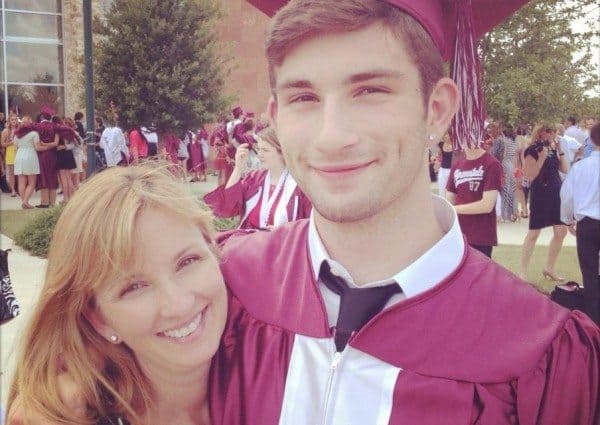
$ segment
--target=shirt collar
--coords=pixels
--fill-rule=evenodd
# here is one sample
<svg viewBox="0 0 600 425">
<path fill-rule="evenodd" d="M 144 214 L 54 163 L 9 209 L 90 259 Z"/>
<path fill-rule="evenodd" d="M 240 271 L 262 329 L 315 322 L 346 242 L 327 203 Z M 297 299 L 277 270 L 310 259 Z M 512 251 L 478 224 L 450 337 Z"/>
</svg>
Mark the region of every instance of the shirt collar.
<svg viewBox="0 0 600 425">
<path fill-rule="evenodd" d="M 434 199 L 434 212 L 437 220 L 444 232 L 443 236 L 428 250 L 413 262 L 386 281 L 392 280 L 398 283 L 406 297 L 415 296 L 430 289 L 443 280 L 457 268 L 461 261 L 465 250 L 465 245 L 455 210 L 446 200 L 436 195 L 432 195 Z M 311 213 L 308 234 L 308 245 L 310 258 L 315 278 L 318 282 L 320 266 L 325 261 L 332 262 L 317 231 L 314 219 L 314 213 Z"/>
</svg>

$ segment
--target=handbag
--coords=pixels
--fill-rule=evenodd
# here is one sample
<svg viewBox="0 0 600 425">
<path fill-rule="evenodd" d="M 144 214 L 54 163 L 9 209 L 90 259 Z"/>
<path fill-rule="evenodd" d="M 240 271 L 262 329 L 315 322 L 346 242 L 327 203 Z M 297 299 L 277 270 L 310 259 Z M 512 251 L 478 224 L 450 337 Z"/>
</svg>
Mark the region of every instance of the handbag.
<svg viewBox="0 0 600 425">
<path fill-rule="evenodd" d="M 571 310 L 583 310 L 584 303 L 583 294 L 583 287 L 576 282 L 572 281 L 566 282 L 568 283 L 556 285 L 550 296 L 551 300 Z"/>
<path fill-rule="evenodd" d="M 3 250 L 0 249 L 0 325 L 1 325 L 16 317 L 20 313 L 20 308 L 13 291 L 8 268 L 8 253 L 11 249 Z"/>
</svg>

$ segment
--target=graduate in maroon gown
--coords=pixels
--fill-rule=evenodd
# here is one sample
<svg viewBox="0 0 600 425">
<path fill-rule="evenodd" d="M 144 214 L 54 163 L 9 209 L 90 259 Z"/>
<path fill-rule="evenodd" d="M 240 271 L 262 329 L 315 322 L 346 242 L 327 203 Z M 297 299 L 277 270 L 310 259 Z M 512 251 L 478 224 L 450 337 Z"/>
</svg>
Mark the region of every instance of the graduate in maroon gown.
<svg viewBox="0 0 600 425">
<path fill-rule="evenodd" d="M 215 158 L 213 162 L 213 167 L 218 173 L 218 184 L 221 185 L 226 183 L 233 170 L 233 166 L 230 157 L 231 151 L 235 157 L 235 148 L 230 147 L 228 134 L 227 133 L 227 123 L 222 123 L 212 132 L 210 139 L 210 145 L 215 151 Z"/>
<path fill-rule="evenodd" d="M 482 140 L 484 111 L 478 83 L 476 39 L 521 6 L 524 0 L 471 0 L 445 0 L 293 0 L 270 21 L 266 44 L 273 94 L 268 107 L 289 171 L 314 205 L 310 219 L 281 225 L 271 232 L 235 232 L 223 238 L 222 270 L 231 292 L 228 324 L 213 369 L 211 407 L 213 424 L 350 425 L 395 424 L 599 425 L 600 331 L 584 313 L 564 309 L 465 243 L 453 206 L 430 193 L 426 149 L 444 135 L 458 110 L 452 134 L 457 145 L 475 147 Z M 251 0 L 270 14 L 285 2 L 276 0 Z M 452 80 L 443 76 L 443 59 L 449 59 L 455 46 Z"/>
<path fill-rule="evenodd" d="M 269 229 L 288 222 L 309 217 L 311 209 L 310 202 L 300 189 L 286 167 L 281 152 L 281 148 L 273 128 L 268 128 L 259 134 L 256 149 L 263 169 L 252 171 L 245 175 L 250 147 L 249 143 L 243 143 L 237 148 L 233 172 L 225 185 L 221 185 L 211 192 L 204 196 L 204 200 L 218 217 L 230 217 L 241 216 L 239 228 Z"/>
<path fill-rule="evenodd" d="M 206 181 L 206 162 L 204 152 L 204 144 L 207 143 L 209 136 L 205 129 L 201 128 L 195 135 L 190 134 L 189 137 L 191 141 L 188 146 L 189 157 L 187 163 L 187 171 L 193 174 L 191 182 Z"/>
</svg>

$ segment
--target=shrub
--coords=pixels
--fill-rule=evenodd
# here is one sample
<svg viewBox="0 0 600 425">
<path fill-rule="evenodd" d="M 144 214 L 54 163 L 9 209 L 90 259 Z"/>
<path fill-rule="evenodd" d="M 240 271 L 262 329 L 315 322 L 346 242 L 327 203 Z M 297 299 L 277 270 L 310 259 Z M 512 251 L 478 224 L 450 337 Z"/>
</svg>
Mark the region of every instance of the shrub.
<svg viewBox="0 0 600 425">
<path fill-rule="evenodd" d="M 15 235 L 14 241 L 20 246 L 29 251 L 34 255 L 43 257 L 47 256 L 52 234 L 57 221 L 62 211 L 62 207 L 58 206 L 44 211 L 33 218 L 24 225 Z"/>
<path fill-rule="evenodd" d="M 224 231 L 234 229 L 239 225 L 239 217 L 229 218 L 223 218 L 215 217 L 214 222 L 215 227 L 217 231 Z"/>
</svg>

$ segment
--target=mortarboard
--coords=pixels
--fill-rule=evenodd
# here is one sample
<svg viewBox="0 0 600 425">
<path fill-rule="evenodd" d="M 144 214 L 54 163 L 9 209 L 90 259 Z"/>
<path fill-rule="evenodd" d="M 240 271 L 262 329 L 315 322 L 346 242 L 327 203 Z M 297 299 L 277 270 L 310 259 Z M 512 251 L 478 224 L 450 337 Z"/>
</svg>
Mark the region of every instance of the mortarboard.
<svg viewBox="0 0 600 425">
<path fill-rule="evenodd" d="M 420 23 L 430 35 L 444 60 L 452 62 L 451 75 L 457 84 L 461 92 L 460 108 L 453 122 L 452 131 L 454 146 L 463 148 L 478 146 L 482 140 L 484 131 L 485 105 L 480 78 L 481 76 L 479 58 L 477 54 L 477 40 L 511 15 L 529 0 L 384 0 L 389 3 L 408 13 Z M 286 0 L 246 0 L 270 17 L 289 1 Z"/>
<path fill-rule="evenodd" d="M 232 113 L 235 119 L 241 116 L 243 112 L 242 108 L 240 106 L 236 106 L 236 107 L 232 109 Z"/>
<path fill-rule="evenodd" d="M 40 113 L 45 114 L 52 116 L 56 115 L 56 113 L 54 109 L 49 105 L 43 105 L 40 109 Z"/>
</svg>

